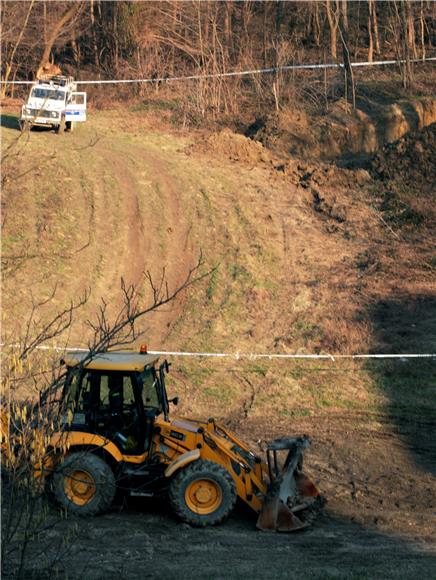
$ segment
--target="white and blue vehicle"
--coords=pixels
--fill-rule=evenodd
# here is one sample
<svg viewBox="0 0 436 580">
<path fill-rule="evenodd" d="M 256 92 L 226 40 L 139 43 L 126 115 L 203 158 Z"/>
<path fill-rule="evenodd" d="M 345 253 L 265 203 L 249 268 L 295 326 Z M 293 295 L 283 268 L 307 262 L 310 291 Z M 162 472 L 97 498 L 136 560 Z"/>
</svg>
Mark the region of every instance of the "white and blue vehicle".
<svg viewBox="0 0 436 580">
<path fill-rule="evenodd" d="M 56 133 L 73 130 L 76 122 L 86 122 L 86 92 L 77 92 L 77 86 L 73 78 L 59 75 L 40 79 L 32 87 L 27 102 L 22 108 L 19 123 L 22 131 L 29 129 L 33 126 L 47 126 L 53 128 Z"/>
</svg>

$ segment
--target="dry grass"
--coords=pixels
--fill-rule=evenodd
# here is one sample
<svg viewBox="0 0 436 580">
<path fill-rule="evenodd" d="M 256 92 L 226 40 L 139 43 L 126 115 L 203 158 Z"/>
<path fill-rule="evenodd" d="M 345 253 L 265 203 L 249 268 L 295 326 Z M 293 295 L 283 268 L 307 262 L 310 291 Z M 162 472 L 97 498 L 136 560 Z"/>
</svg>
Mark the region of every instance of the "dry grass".
<svg viewBox="0 0 436 580">
<path fill-rule="evenodd" d="M 72 135 L 57 136 L 46 132 L 32 132 L 25 154 L 15 161 L 15 171 L 23 170 L 32 163 L 38 166 L 31 176 L 10 184 L 4 195 L 3 257 L 7 259 L 3 295 L 5 325 L 11 337 L 18 331 L 29 309 L 31 288 L 34 298 L 41 299 L 57 285 L 56 297 L 46 306 L 50 313 L 89 286 L 93 291 L 81 319 L 91 316 L 101 296 L 112 300 L 121 275 L 134 283 L 145 268 L 156 274 L 165 265 L 171 285 L 176 284 L 201 247 L 209 266 L 217 266 L 211 277 L 193 289 L 170 310 L 154 315 L 144 326 L 150 347 L 172 349 L 255 352 L 317 352 L 348 353 L 411 348 L 407 338 L 397 342 L 405 324 L 401 309 L 387 321 L 395 339 L 389 338 L 380 322 L 380 309 L 385 302 L 401 305 L 417 296 L 431 296 L 433 284 L 428 230 L 398 231 L 384 222 L 373 208 L 375 190 L 381 185 L 360 170 L 349 171 L 323 165 L 299 164 L 284 172 L 268 161 L 242 163 L 229 160 L 219 150 L 194 153 L 189 136 L 159 132 L 142 113 L 94 112 L 88 123 Z M 391 396 L 384 374 L 371 367 L 335 363 L 321 369 L 309 363 L 232 363 L 224 370 L 215 363 L 177 362 L 174 386 L 184 400 L 182 412 L 230 417 L 240 414 L 292 417 L 296 414 L 329 413 L 337 409 L 386 409 Z M 416 350 L 434 349 L 436 330 L 419 322 L 413 345 Z M 85 341 L 80 319 L 66 339 L 75 346 Z M 3 129 L 5 145 L 17 136 L 13 129 Z M 425 384 L 433 369 L 424 369 L 422 380 Z M 428 317 L 434 310 L 434 303 L 427 299 Z M 411 314 L 410 324 L 418 324 Z"/>
</svg>

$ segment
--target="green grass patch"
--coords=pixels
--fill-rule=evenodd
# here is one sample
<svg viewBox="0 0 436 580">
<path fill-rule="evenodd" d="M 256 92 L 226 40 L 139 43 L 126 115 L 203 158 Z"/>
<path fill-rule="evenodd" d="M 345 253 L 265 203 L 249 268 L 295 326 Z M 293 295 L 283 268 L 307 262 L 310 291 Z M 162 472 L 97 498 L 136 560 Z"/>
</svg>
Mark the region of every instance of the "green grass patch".
<svg viewBox="0 0 436 580">
<path fill-rule="evenodd" d="M 211 276 L 210 276 L 208 285 L 206 291 L 206 296 L 209 302 L 212 300 L 216 293 L 218 282 L 219 274 L 218 267 L 216 267 L 212 272 Z"/>
<path fill-rule="evenodd" d="M 203 393 L 208 397 L 210 397 L 223 403 L 232 402 L 232 394 L 229 389 L 224 386 L 220 385 L 219 387 L 215 386 L 212 386 L 204 388 Z"/>
</svg>

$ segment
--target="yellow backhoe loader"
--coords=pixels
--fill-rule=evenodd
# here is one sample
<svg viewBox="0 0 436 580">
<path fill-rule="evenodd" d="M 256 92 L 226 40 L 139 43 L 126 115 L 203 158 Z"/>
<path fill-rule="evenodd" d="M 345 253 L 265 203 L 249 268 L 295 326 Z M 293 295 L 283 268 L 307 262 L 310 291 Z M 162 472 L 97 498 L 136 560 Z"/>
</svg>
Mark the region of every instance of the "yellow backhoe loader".
<svg viewBox="0 0 436 580">
<path fill-rule="evenodd" d="M 258 514 L 257 527 L 262 530 L 291 531 L 307 527 L 324 502 L 317 488 L 302 472 L 303 451 L 311 444 L 307 436 L 274 440 L 267 448 L 265 462 L 223 426 L 211 419 L 204 421 L 169 416 L 169 404 L 177 404 L 177 398 L 168 400 L 164 375 L 170 370 L 167 360 L 159 365 L 158 358 L 141 347 L 141 352 L 123 351 L 110 351 L 94 355 L 84 352 L 70 351 L 62 362 L 67 367 L 66 378 L 57 396 L 60 410 L 57 431 L 52 435 L 42 459 L 35 467 L 35 474 L 48 485 L 57 503 L 68 512 L 85 516 L 98 514 L 110 507 L 118 487 L 132 496 L 166 495 L 177 517 L 189 524 L 200 527 L 220 523 L 231 513 L 238 497 Z M 40 405 L 47 404 L 47 395 L 43 395 Z"/>
</svg>

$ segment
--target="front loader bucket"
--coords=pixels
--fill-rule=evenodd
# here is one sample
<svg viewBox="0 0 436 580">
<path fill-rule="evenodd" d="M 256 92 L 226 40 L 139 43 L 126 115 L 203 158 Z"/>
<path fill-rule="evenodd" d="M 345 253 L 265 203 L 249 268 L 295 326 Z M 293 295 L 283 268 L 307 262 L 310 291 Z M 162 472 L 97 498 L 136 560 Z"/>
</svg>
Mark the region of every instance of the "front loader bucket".
<svg viewBox="0 0 436 580">
<path fill-rule="evenodd" d="M 323 504 L 324 500 L 315 486 L 301 471 L 303 451 L 310 445 L 309 437 L 305 437 L 277 439 L 268 446 L 267 453 L 268 464 L 270 475 L 270 482 L 264 502 L 257 521 L 257 528 L 266 531 L 290 532 L 305 528 L 309 525 Z M 287 456 L 282 471 L 278 470 L 277 451 L 288 450 Z"/>
</svg>

